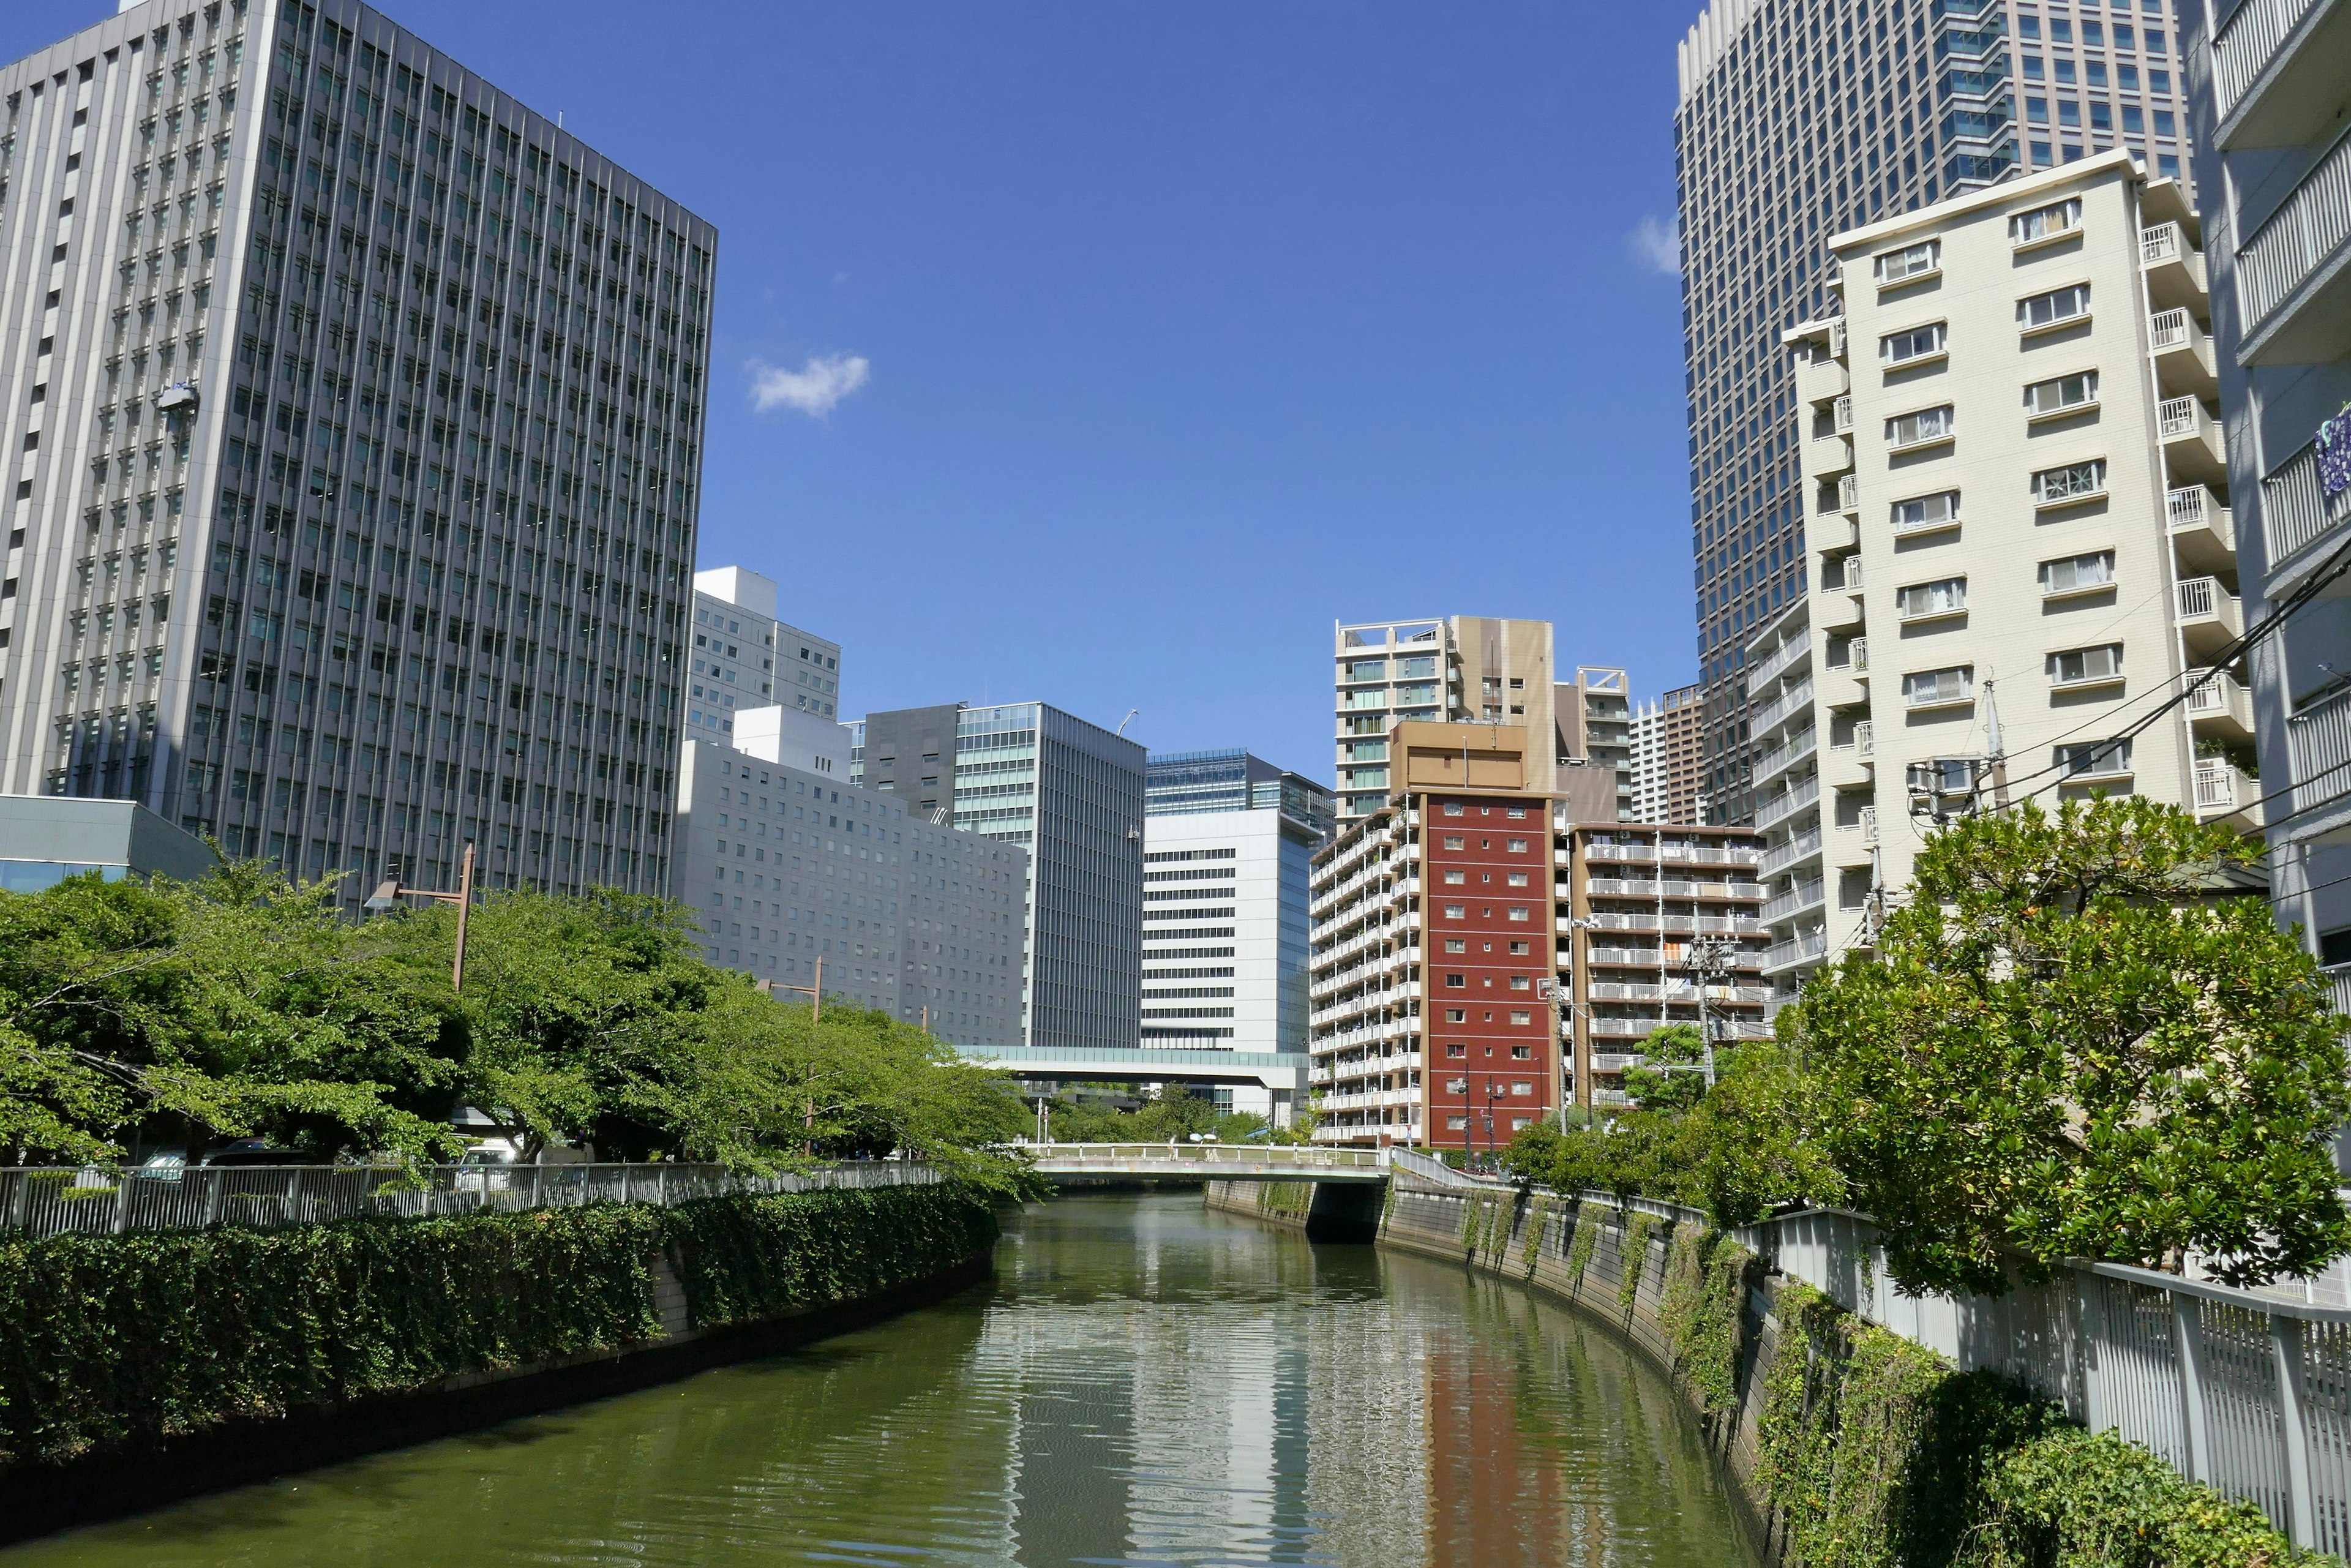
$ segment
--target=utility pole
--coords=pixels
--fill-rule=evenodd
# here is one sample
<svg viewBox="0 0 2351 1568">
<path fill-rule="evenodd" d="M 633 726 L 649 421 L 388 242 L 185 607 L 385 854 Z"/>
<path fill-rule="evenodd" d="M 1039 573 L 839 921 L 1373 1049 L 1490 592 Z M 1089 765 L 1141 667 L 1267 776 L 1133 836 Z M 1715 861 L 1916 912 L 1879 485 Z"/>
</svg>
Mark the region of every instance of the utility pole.
<svg viewBox="0 0 2351 1568">
<path fill-rule="evenodd" d="M 452 968 L 453 991 L 461 993 L 468 932 L 468 919 L 473 886 L 475 852 L 474 842 L 467 841 L 463 847 L 460 864 L 460 886 L 456 893 L 406 887 L 396 878 L 385 880 L 363 904 L 364 911 L 373 914 L 388 913 L 402 897 L 418 897 L 458 905 L 457 924 Z"/>
<path fill-rule="evenodd" d="M 1701 934 L 1694 939 L 1689 951 L 1688 967 L 1696 989 L 1703 1057 L 1703 1070 L 1707 1087 L 1710 1091 L 1717 1082 L 1713 1019 L 1708 1003 L 1708 987 L 1728 977 L 1730 972 L 1727 953 L 1728 945 L 1719 937 Z"/>
</svg>

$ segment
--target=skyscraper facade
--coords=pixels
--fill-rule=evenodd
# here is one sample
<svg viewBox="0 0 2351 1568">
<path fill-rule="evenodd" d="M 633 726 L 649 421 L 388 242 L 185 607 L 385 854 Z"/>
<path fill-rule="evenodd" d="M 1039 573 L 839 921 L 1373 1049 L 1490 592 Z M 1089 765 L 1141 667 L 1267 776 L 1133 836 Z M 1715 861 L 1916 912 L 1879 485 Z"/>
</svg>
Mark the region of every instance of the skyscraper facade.
<svg viewBox="0 0 2351 1568">
<path fill-rule="evenodd" d="M 1396 722 L 1497 722 L 1523 727 L 1538 737 L 1556 735 L 1552 624 L 1548 622 L 1457 615 L 1426 620 L 1341 623 L 1334 627 L 1336 756 L 1340 821 L 1356 821 L 1386 805 L 1394 776 L 1388 757 L 1388 734 Z M 1528 764 L 1537 771 L 1536 788 L 1550 789 L 1556 758 L 1551 746 L 1537 744 Z"/>
<path fill-rule="evenodd" d="M 1630 742 L 1633 785 L 1632 821 L 1655 823 L 1695 824 L 1700 821 L 1703 685 L 1694 685 L 1667 692 L 1656 701 L 1639 705 L 1634 713 Z"/>
<path fill-rule="evenodd" d="M 6 590 L 0 593 L 0 789 L 138 800 L 175 822 L 306 874 L 348 866 L 446 886 L 469 840 L 492 886 L 664 888 L 695 528 L 715 229 L 656 190 L 364 5 L 148 0 L 0 72 L 0 421 L 11 454 Z"/>
<path fill-rule="evenodd" d="M 2220 393 L 2231 461 L 2229 487 L 2247 625 L 2275 620 L 2278 630 L 2255 646 L 2250 658 L 2273 876 L 2282 918 L 2299 924 L 2334 976 L 2338 1008 L 2351 1011 L 2351 602 L 2336 572 L 2351 534 L 2351 208 L 2343 195 L 2351 175 L 2351 5 L 2312 4 L 2196 6 L 2190 66 L 2200 179 L 2213 193 L 2201 255 L 2183 249 L 2182 261 L 2209 267 Z"/>
<path fill-rule="evenodd" d="M 1141 745 L 1042 703 L 970 707 L 957 705 L 872 713 L 852 727 L 852 783 L 901 800 L 917 819 L 1025 847 L 1029 852 L 1023 988 L 1025 1044 L 1037 1047 L 1132 1049 L 1138 1043 L 1145 750 Z"/>
<path fill-rule="evenodd" d="M 1676 129 L 1700 667 L 1705 697 L 1706 789 L 1720 821 L 1747 822 L 1755 809 L 1742 669 L 1746 643 L 1804 591 L 1803 498 L 1798 455 L 1792 368 L 1777 345 L 1782 329 L 1829 310 L 1830 235 L 2032 170 L 2126 145 L 2158 175 L 2186 179 L 2179 53 L 2168 0 L 2119 5 L 2024 0 L 1715 0 L 1681 43 Z"/>
</svg>

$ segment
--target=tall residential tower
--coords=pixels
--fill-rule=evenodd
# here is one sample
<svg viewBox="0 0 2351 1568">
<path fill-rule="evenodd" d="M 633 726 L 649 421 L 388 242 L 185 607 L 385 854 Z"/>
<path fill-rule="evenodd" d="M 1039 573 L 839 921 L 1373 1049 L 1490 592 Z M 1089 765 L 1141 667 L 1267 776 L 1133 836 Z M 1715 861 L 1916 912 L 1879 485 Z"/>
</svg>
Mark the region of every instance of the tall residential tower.
<svg viewBox="0 0 2351 1568">
<path fill-rule="evenodd" d="M 1804 591 L 1803 497 L 1798 461 L 1793 372 L 1778 343 L 1783 329 L 1829 311 L 1830 235 L 2032 170 L 2125 145 L 2158 176 L 2184 178 L 2179 50 L 2167 0 L 2095 5 L 2022 0 L 1715 0 L 1680 45 L 1677 143 L 1701 683 L 1706 689 L 1706 789 L 1719 821 L 1747 822 L 1755 810 L 1742 664 L 1747 642 Z"/>
<path fill-rule="evenodd" d="M 446 887 L 469 841 L 492 886 L 664 888 L 695 526 L 716 231 L 707 223 L 372 9 L 347 1 L 149 0 L 0 71 L 0 440 L 15 455 L 0 622 L 0 790 L 130 799 L 294 872 L 350 868 Z"/>
</svg>

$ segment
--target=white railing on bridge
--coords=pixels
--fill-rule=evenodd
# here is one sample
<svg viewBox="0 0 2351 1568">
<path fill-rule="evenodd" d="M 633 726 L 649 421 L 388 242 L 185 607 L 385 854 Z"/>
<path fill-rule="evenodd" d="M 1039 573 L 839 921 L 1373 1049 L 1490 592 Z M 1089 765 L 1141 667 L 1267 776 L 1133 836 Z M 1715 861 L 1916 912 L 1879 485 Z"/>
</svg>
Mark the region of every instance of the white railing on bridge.
<svg viewBox="0 0 2351 1568">
<path fill-rule="evenodd" d="M 1186 1174 L 1211 1175 L 1218 1167 L 1260 1171 L 1280 1168 L 1308 1174 L 1319 1171 L 1384 1169 L 1386 1151 L 1283 1145 L 1161 1143 L 1113 1144 L 1031 1143 L 1020 1146 L 1040 1172 L 1112 1170 L 1122 1172 L 1143 1166 L 1180 1169 Z"/>
<path fill-rule="evenodd" d="M 935 1168 L 918 1162 L 888 1160 L 821 1166 L 798 1175 L 742 1176 L 719 1166 L 676 1163 L 435 1166 L 410 1167 L 349 1166 L 123 1167 L 102 1166 L 0 1168 L 0 1232 L 42 1237 L 202 1228 L 223 1222 L 267 1229 L 370 1216 L 419 1218 L 490 1210 L 515 1211 L 608 1201 L 673 1205 L 716 1195 L 928 1184 L 941 1179 Z"/>
</svg>

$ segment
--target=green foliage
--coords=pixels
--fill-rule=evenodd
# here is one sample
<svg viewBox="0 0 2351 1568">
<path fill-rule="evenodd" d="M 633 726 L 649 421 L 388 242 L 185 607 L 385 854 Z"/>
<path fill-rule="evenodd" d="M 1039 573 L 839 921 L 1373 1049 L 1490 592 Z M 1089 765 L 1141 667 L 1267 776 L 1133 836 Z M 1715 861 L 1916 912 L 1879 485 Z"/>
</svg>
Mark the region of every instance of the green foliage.
<svg viewBox="0 0 2351 1568">
<path fill-rule="evenodd" d="M 1640 1282 L 1646 1271 L 1650 1241 L 1666 1222 L 1658 1217 L 1645 1210 L 1632 1210 L 1626 1213 L 1620 1253 L 1619 1303 L 1628 1312 L 1635 1307 Z"/>
<path fill-rule="evenodd" d="M 278 1416 L 298 1406 L 416 1388 L 454 1372 L 494 1368 L 624 1344 L 656 1333 L 649 1265 L 661 1242 L 661 1212 L 646 1207 L 596 1206 L 413 1221 L 374 1218 L 266 1232 L 235 1228 L 0 1242 L 0 1463 L 60 1460 L 125 1441 L 187 1436 L 234 1418 Z"/>
<path fill-rule="evenodd" d="M 1575 1228 L 1568 1260 L 1569 1272 L 1579 1284 L 1587 1270 L 1604 1223 L 1604 1213 L 1595 1204 L 1579 1203 L 1576 1209 Z"/>
<path fill-rule="evenodd" d="M 1629 1068 L 1622 1074 L 1625 1090 L 1641 1110 L 1651 1112 L 1682 1112 L 1690 1109 L 1704 1096 L 1707 1088 L 1702 1071 L 1691 1070 L 1702 1066 L 1705 1059 L 1705 1041 L 1694 1023 L 1674 1022 L 1660 1025 L 1648 1035 L 1643 1047 L 1644 1065 Z"/>
<path fill-rule="evenodd" d="M 1712 1416 L 1734 1411 L 1738 1402 L 1737 1373 L 1748 1272 L 1753 1255 L 1727 1236 L 1692 1222 L 1677 1226 L 1670 1243 L 1660 1319 L 1677 1371 L 1696 1393 L 1702 1409 Z"/>
<path fill-rule="evenodd" d="M 1265 1182 L 1257 1184 L 1257 1205 L 1261 1213 L 1301 1222 L 1309 1218 L 1315 1189 L 1314 1184 L 1307 1182 Z"/>
<path fill-rule="evenodd" d="M 922 1186 L 846 1189 L 696 1201 L 667 1212 L 665 1232 L 695 1329 L 770 1319 L 832 1302 L 855 1300 L 931 1275 L 987 1251 L 998 1235 L 996 1218 L 984 1195 L 968 1186 L 944 1183 Z"/>
<path fill-rule="evenodd" d="M 2213 867 L 2250 862 L 2254 847 L 2177 809 L 2134 798 L 1972 818 L 1933 837 L 1918 857 L 1910 900 L 1888 920 L 1875 954 L 1853 954 L 1782 1013 L 1782 1031 L 1807 1069 L 1806 1135 L 1845 1180 L 1849 1202 L 1879 1220 L 1894 1279 L 1905 1289 L 2002 1292 L 2014 1279 L 2044 1280 L 2060 1259 L 2082 1255 L 2165 1268 L 2190 1249 L 2216 1259 L 2215 1275 L 2245 1285 L 2306 1271 L 2351 1249 L 2351 1220 L 2338 1197 L 2330 1143 L 2351 1112 L 2343 1031 L 2314 962 L 2258 898 L 2194 896 L 2191 885 Z"/>
<path fill-rule="evenodd" d="M 1188 1141 L 1194 1134 L 1212 1134 L 1220 1142 L 1275 1141 L 1270 1134 L 1260 1139 L 1269 1125 L 1264 1118 L 1249 1113 L 1218 1113 L 1212 1101 L 1180 1085 L 1165 1085 L 1150 1102 L 1132 1113 L 1084 1103 L 1055 1103 L 1049 1110 L 1050 1134 L 1056 1141 L 1089 1143 L 1164 1143 L 1171 1140 Z"/>
<path fill-rule="evenodd" d="M 1538 1266 L 1541 1244 L 1552 1218 L 1552 1212 L 1548 1200 L 1536 1197 L 1531 1201 L 1525 1226 L 1525 1239 L 1522 1246 L 1520 1262 L 1528 1278 L 1532 1279 Z"/>
<path fill-rule="evenodd" d="M 2061 1410 L 1990 1373 L 1962 1374 L 1919 1345 L 1847 1315 L 1810 1286 L 1782 1286 L 1774 1308 L 1780 1330 L 1759 1421 L 1756 1485 L 1781 1517 L 1786 1561 L 1796 1568 L 2213 1568 L 2224 1563 L 2309 1568 L 2331 1560 L 2291 1547 L 2253 1509 L 2187 1481 L 2146 1448 L 2069 1425 Z"/>
<path fill-rule="evenodd" d="M 116 1155 L 135 1142 L 204 1144 L 227 1135 L 257 1135 L 316 1156 L 453 1157 L 463 1146 L 446 1122 L 458 1104 L 484 1106 L 523 1129 L 528 1145 L 590 1142 L 604 1158 L 673 1157 L 768 1170 L 826 1157 L 909 1152 L 1001 1191 L 1026 1192 L 1034 1179 L 1004 1148 L 1027 1118 L 1002 1076 L 964 1061 L 935 1038 L 882 1013 L 833 1002 L 821 1020 L 703 962 L 684 911 L 664 901 L 611 894 L 568 899 L 517 893 L 490 896 L 472 912 L 464 994 L 449 987 L 455 911 L 440 905 L 355 925 L 337 915 L 329 883 L 296 884 L 251 864 L 232 864 L 193 884 L 74 878 L 37 894 L 0 894 L 0 1159 L 78 1161 Z"/>
<path fill-rule="evenodd" d="M 301 1406 L 419 1389 L 453 1375 L 641 1343 L 662 1332 L 653 1306 L 653 1262 L 666 1249 L 676 1262 L 696 1327 L 797 1311 L 923 1277 L 986 1250 L 996 1234 L 992 1211 L 977 1191 L 945 1185 L 712 1199 L 665 1211 L 647 1206 L 601 1205 L 417 1220 L 371 1218 L 267 1232 L 234 1228 L 0 1242 L 0 1466 L 63 1461 L 124 1443 L 183 1437 L 235 1419 L 276 1417 Z"/>
</svg>

